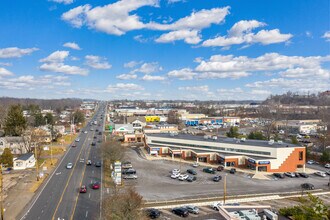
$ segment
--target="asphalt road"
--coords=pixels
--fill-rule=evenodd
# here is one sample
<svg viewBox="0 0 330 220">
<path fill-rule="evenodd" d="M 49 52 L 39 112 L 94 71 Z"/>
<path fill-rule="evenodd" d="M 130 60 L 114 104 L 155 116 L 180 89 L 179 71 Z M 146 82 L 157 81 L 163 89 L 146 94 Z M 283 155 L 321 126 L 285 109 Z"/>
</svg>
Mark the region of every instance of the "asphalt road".
<svg viewBox="0 0 330 220">
<path fill-rule="evenodd" d="M 33 200 L 21 219 L 35 220 L 60 219 L 99 219 L 100 212 L 101 190 L 93 190 L 90 188 L 91 182 L 97 181 L 101 182 L 101 168 L 93 166 L 86 166 L 86 163 L 89 158 L 93 162 L 100 161 L 100 144 L 95 140 L 102 139 L 102 136 L 95 133 L 96 128 L 102 128 L 104 121 L 99 118 L 100 114 L 105 108 L 105 106 L 100 106 L 99 110 L 91 121 L 97 120 L 102 123 L 98 125 L 89 126 L 89 125 L 82 129 L 83 131 L 87 130 L 88 134 L 82 133 L 79 134 L 80 141 L 76 143 L 76 147 L 69 147 L 66 153 L 63 157 L 58 166 L 48 179 L 39 193 Z M 86 194 L 80 194 L 79 189 L 81 185 L 86 185 L 89 187 Z M 73 168 L 68 170 L 65 166 L 69 163 L 73 163 Z M 96 146 L 91 146 L 92 141 L 96 141 Z M 89 131 L 92 126 L 94 131 Z M 94 139 L 94 136 L 98 136 L 98 139 Z"/>
</svg>

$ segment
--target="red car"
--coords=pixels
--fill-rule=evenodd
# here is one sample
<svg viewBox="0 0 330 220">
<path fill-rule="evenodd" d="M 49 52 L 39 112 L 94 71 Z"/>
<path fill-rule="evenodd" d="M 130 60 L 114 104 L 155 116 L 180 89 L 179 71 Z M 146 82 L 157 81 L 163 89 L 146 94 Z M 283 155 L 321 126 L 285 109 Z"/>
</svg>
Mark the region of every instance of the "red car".
<svg viewBox="0 0 330 220">
<path fill-rule="evenodd" d="M 72 147 L 76 147 L 76 145 L 74 144 L 72 144 Z"/>
<path fill-rule="evenodd" d="M 94 182 L 92 186 L 93 189 L 99 189 L 100 187 L 100 183 L 98 182 Z"/>
<path fill-rule="evenodd" d="M 82 185 L 80 189 L 80 193 L 86 193 L 87 191 L 87 187 L 84 185 Z"/>
</svg>

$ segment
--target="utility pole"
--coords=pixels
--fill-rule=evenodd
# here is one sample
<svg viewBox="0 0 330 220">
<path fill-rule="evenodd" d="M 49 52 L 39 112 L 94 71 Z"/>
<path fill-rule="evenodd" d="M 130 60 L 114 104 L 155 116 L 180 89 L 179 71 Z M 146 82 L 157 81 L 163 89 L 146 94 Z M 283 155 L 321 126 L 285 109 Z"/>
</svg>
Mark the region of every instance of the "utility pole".
<svg viewBox="0 0 330 220">
<path fill-rule="evenodd" d="M 2 163 L 0 166 L 1 171 L 0 169 L 0 180 L 1 196 L 1 202 L 0 207 L 1 205 L 0 209 L 1 207 L 1 220 L 4 220 L 4 214 L 3 199 L 3 182 L 2 167 Z"/>
<path fill-rule="evenodd" d="M 182 148 L 180 148 L 180 173 L 181 171 L 181 164 L 182 152 Z"/>
<path fill-rule="evenodd" d="M 37 152 L 37 148 L 35 143 L 34 146 L 35 154 L 36 166 L 37 180 L 38 182 L 39 180 L 39 168 L 38 163 Z"/>
<path fill-rule="evenodd" d="M 53 165 L 53 158 L 52 151 L 52 147 L 53 146 L 49 145 L 50 146 L 51 158 L 51 165 Z"/>
<path fill-rule="evenodd" d="M 225 174 L 224 181 L 224 188 L 223 201 L 223 205 L 225 205 L 226 201 L 226 194 L 227 193 L 226 189 L 227 191 L 226 186 L 226 182 L 227 174 Z"/>
</svg>

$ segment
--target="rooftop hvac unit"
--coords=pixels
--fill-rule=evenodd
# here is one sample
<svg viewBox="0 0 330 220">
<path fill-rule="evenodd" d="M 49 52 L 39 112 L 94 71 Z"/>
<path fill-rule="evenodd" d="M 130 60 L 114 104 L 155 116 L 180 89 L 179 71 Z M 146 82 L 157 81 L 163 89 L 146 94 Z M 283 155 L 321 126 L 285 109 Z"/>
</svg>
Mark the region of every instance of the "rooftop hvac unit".
<svg viewBox="0 0 330 220">
<path fill-rule="evenodd" d="M 271 211 L 267 209 L 264 209 L 264 212 L 267 218 L 273 220 L 278 220 L 278 215 Z"/>
<path fill-rule="evenodd" d="M 241 142 L 245 142 L 246 140 L 246 138 L 241 138 L 240 140 Z"/>
<path fill-rule="evenodd" d="M 270 145 L 273 145 L 274 144 L 274 140 L 272 140 L 268 141 L 269 146 Z"/>
<path fill-rule="evenodd" d="M 276 142 L 279 144 L 280 145 L 284 144 L 283 143 L 283 141 L 280 140 Z"/>
<path fill-rule="evenodd" d="M 217 140 L 217 136 L 213 136 L 212 138 L 213 140 Z"/>
<path fill-rule="evenodd" d="M 210 139 L 212 137 L 209 135 L 204 135 L 204 139 Z"/>
</svg>

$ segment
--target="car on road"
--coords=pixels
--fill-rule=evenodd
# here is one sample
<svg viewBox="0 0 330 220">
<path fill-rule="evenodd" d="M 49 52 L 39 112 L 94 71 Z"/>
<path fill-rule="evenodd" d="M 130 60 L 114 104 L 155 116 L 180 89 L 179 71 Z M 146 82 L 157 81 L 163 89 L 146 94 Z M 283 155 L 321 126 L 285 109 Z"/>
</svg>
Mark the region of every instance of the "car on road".
<svg viewBox="0 0 330 220">
<path fill-rule="evenodd" d="M 322 171 L 318 171 L 314 173 L 316 174 L 315 175 L 323 177 L 326 177 L 326 173 Z"/>
<path fill-rule="evenodd" d="M 289 177 L 294 178 L 295 176 L 296 175 L 292 172 L 285 172 L 284 174 Z"/>
<path fill-rule="evenodd" d="M 194 167 L 198 167 L 199 165 L 199 163 L 198 162 L 194 162 L 192 166 Z"/>
<path fill-rule="evenodd" d="M 95 163 L 96 168 L 97 167 L 101 167 L 101 162 L 99 161 Z"/>
<path fill-rule="evenodd" d="M 189 205 L 184 207 L 188 210 L 189 213 L 198 214 L 199 214 L 199 208 L 197 206 Z"/>
<path fill-rule="evenodd" d="M 283 179 L 286 177 L 281 173 L 274 173 L 273 175 L 278 178 Z"/>
<path fill-rule="evenodd" d="M 73 142 L 72 147 L 76 147 L 76 144 L 74 143 Z"/>
<path fill-rule="evenodd" d="M 307 163 L 308 164 L 312 165 L 313 164 L 317 164 L 317 162 L 313 160 L 308 160 Z"/>
<path fill-rule="evenodd" d="M 177 179 L 180 175 L 180 173 L 173 173 L 171 176 L 172 179 Z"/>
<path fill-rule="evenodd" d="M 180 173 L 181 172 L 180 169 L 173 169 L 172 172 L 172 174 L 176 173 Z"/>
<path fill-rule="evenodd" d="M 218 166 L 217 169 L 217 171 L 223 171 L 224 169 L 224 167 L 222 166 Z"/>
<path fill-rule="evenodd" d="M 195 180 L 197 179 L 196 176 L 188 176 L 188 178 L 186 180 L 189 182 L 197 181 Z"/>
<path fill-rule="evenodd" d="M 97 137 L 95 136 L 92 138 L 97 139 Z"/>
<path fill-rule="evenodd" d="M 214 182 L 218 182 L 223 178 L 219 175 L 215 176 L 214 175 L 213 180 Z"/>
<path fill-rule="evenodd" d="M 78 138 L 74 141 L 79 142 L 81 140 Z"/>
<path fill-rule="evenodd" d="M 179 216 L 183 217 L 187 217 L 189 216 L 189 212 L 186 208 L 182 207 L 177 207 L 179 208 L 174 208 L 172 209 L 172 213 L 173 213 Z"/>
<path fill-rule="evenodd" d="M 189 169 L 188 168 L 187 173 L 194 175 L 197 175 L 197 172 L 193 169 Z"/>
<path fill-rule="evenodd" d="M 236 169 L 235 168 L 231 168 L 229 172 L 232 174 L 235 174 L 236 173 Z"/>
<path fill-rule="evenodd" d="M 309 183 L 304 183 L 302 184 L 301 185 L 302 190 L 303 189 L 310 190 L 314 190 L 315 188 L 313 184 Z"/>
<path fill-rule="evenodd" d="M 88 133 L 86 129 L 84 132 L 86 135 Z"/>
<path fill-rule="evenodd" d="M 93 141 L 91 145 L 94 146 L 97 144 L 94 142 Z"/>
<path fill-rule="evenodd" d="M 122 171 L 122 174 L 127 175 L 132 174 L 136 174 L 136 170 L 131 168 L 130 169 L 126 169 Z"/>
<path fill-rule="evenodd" d="M 92 185 L 92 189 L 99 189 L 100 187 L 100 183 L 98 182 L 94 182 Z"/>
<path fill-rule="evenodd" d="M 84 185 L 83 184 L 80 188 L 80 193 L 86 193 L 87 191 L 87 187 Z"/>
<path fill-rule="evenodd" d="M 187 180 L 186 179 L 190 176 L 188 174 L 182 174 L 177 178 L 181 181 Z"/>
<path fill-rule="evenodd" d="M 330 168 L 330 163 L 327 163 L 327 165 L 326 163 L 324 167 L 326 168 Z"/>
<path fill-rule="evenodd" d="M 123 175 L 123 179 L 137 179 L 137 175 L 135 174 L 131 174 L 127 175 Z"/>
<path fill-rule="evenodd" d="M 210 167 L 206 167 L 208 168 L 204 168 L 203 171 L 203 172 L 213 174 L 215 174 L 216 171 L 212 168 Z"/>
<path fill-rule="evenodd" d="M 152 219 L 154 219 L 160 217 L 161 212 L 157 209 L 151 208 L 149 209 L 147 209 L 146 212 L 147 216 L 151 218 Z"/>
<path fill-rule="evenodd" d="M 308 178 L 309 176 L 307 173 L 301 172 L 300 171 L 299 175 L 304 178 Z"/>
<path fill-rule="evenodd" d="M 73 165 L 72 163 L 68 163 L 66 167 L 68 169 L 72 169 Z"/>
<path fill-rule="evenodd" d="M 91 160 L 87 160 L 86 165 L 92 165 L 92 161 Z"/>
</svg>

